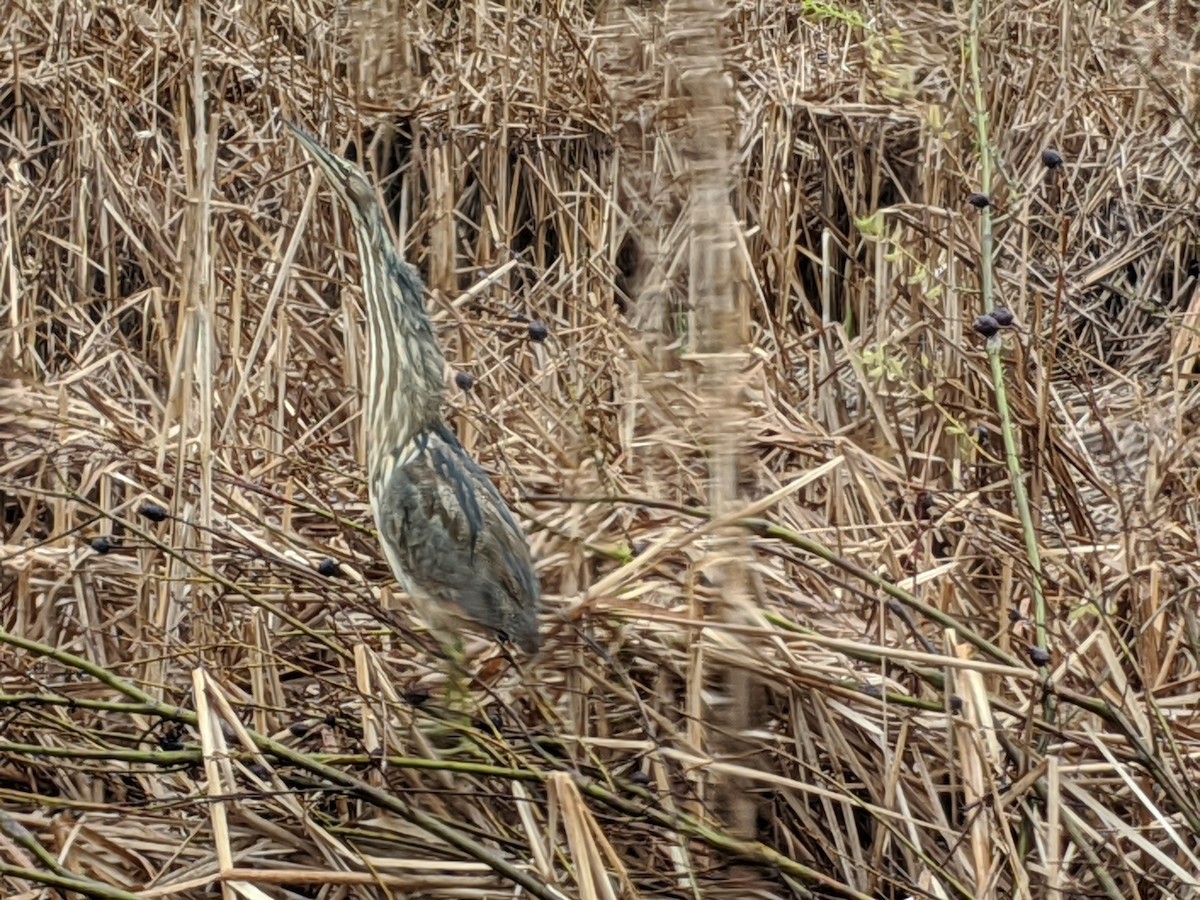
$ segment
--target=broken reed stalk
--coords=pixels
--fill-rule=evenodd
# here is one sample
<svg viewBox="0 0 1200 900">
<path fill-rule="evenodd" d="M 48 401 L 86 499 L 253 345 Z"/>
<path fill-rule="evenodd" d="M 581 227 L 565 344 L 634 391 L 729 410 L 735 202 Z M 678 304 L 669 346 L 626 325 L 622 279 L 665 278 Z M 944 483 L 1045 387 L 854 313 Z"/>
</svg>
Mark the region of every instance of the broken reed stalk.
<svg viewBox="0 0 1200 900">
<path fill-rule="evenodd" d="M 820 542 L 762 517 L 735 517 L 731 521 L 758 536 L 772 538 L 832 565 L 886 595 L 904 607 L 953 632 L 960 638 L 1000 664 L 1019 670 L 1028 669 L 1021 659 L 980 635 L 977 631 L 942 610 L 923 601 L 891 581 L 847 558 Z M 1125 760 L 1142 766 L 1154 781 L 1180 807 L 1191 827 L 1200 831 L 1200 810 L 1193 807 L 1183 786 L 1171 776 L 1154 750 L 1121 710 L 1100 699 L 1073 691 L 1059 684 L 1047 683 L 1044 688 L 1054 702 L 1062 701 L 1113 726 L 1132 749 Z M 608 497 L 554 497 L 539 495 L 526 498 L 535 501 L 610 504 L 623 503 L 673 511 L 693 518 L 712 519 L 711 513 L 705 509 L 646 498 L 626 496 Z M 940 693 L 944 685 L 943 674 L 932 670 L 910 667 L 911 671 Z M 799 634 L 814 633 L 775 613 L 767 613 L 766 620 L 784 630 Z M 879 666 L 889 661 L 884 655 L 849 649 L 843 645 L 840 650 L 853 658 Z M 1027 717 L 1027 711 L 989 696 L 991 705 L 1019 719 Z M 1044 735 L 1053 733 L 1052 723 L 1047 719 L 1038 724 Z M 904 702 L 897 697 L 893 702 Z"/>
<path fill-rule="evenodd" d="M 361 17 L 373 43 L 362 51 L 329 0 L 241 17 L 230 0 L 214 0 L 203 42 L 157 3 L 114 4 L 104 15 L 48 18 L 24 3 L 1 55 L 14 85 L 15 153 L 0 199 L 0 280 L 11 302 L 0 345 L 65 421 L 22 449 L 0 448 L 3 588 L 14 587 L 8 630 L 99 662 L 162 699 L 188 704 L 184 680 L 200 664 L 265 735 L 336 713 L 336 722 L 289 746 L 363 752 L 349 642 L 370 641 L 391 684 L 428 688 L 428 661 L 404 650 L 405 609 L 376 616 L 356 436 L 363 319 L 335 227 L 277 151 L 274 115 L 300 108 L 362 136 L 420 264 L 456 265 L 452 296 L 482 272 L 507 272 L 502 282 L 438 308 L 440 330 L 479 383 L 454 404 L 509 490 L 614 493 L 698 504 L 710 479 L 702 406 L 677 364 L 688 259 L 677 49 L 665 43 L 662 12 L 644 4 L 567 4 L 553 23 L 538 4 L 475 4 L 459 28 L 424 0 L 389 18 Z M 1177 132 L 1189 61 L 1147 6 L 1102 18 L 1061 0 L 1052 11 L 1020 1 L 982 4 L 982 72 L 997 174 L 1027 172 L 1041 147 L 1055 146 L 1085 162 L 1050 197 L 1020 196 L 1028 223 L 995 213 L 993 292 L 1010 299 L 1042 294 L 1061 273 L 1091 273 L 1058 294 L 1052 329 L 1017 299 L 1046 356 L 1039 426 L 1076 452 L 1025 474 L 1043 561 L 1064 574 L 1051 611 L 1102 597 L 1138 628 L 1137 653 L 1111 651 L 1126 634 L 1064 616 L 1053 621 L 1060 723 L 1045 786 L 1034 744 L 1047 729 L 1028 656 L 1010 673 L 973 648 L 1001 728 L 1026 754 L 996 810 L 1047 809 L 1027 857 L 1012 851 L 1008 816 L 958 802 L 963 764 L 949 737 L 965 726 L 936 688 L 962 662 L 909 651 L 935 631 L 916 607 L 775 531 L 786 527 L 872 575 L 902 578 L 903 548 L 933 536 L 941 564 L 897 585 L 1013 654 L 982 558 L 1012 547 L 1022 605 L 1034 619 L 1020 523 L 1006 476 L 959 459 L 946 430 L 997 417 L 986 358 L 961 353 L 961 285 L 980 278 L 974 237 L 936 221 L 979 173 L 965 37 L 969 4 L 893 4 L 865 27 L 742 4 L 723 19 L 738 127 L 731 198 L 753 320 L 741 491 L 756 496 L 842 452 L 854 477 L 825 480 L 777 505 L 749 540 L 755 601 L 781 624 L 721 625 L 709 604 L 709 687 L 732 660 L 770 690 L 772 719 L 746 738 L 770 765 L 749 775 L 768 802 L 763 837 L 777 850 L 873 897 L 925 890 L 956 896 L 975 876 L 961 844 L 945 847 L 947 818 L 985 817 L 996 848 L 998 892 L 1107 893 L 1096 860 L 1127 890 L 1141 879 L 1170 895 L 1182 890 L 1170 817 L 1196 817 L 1185 786 L 1197 719 L 1187 694 L 1197 655 L 1185 618 L 1197 564 L 1190 431 L 1200 394 L 1139 377 L 1191 359 L 1162 333 L 1193 334 L 1196 179 L 1200 149 Z M 689 823 L 659 825 L 698 782 L 739 771 L 725 762 L 672 756 L 687 746 L 685 596 L 698 556 L 685 515 L 612 505 L 537 509 L 541 570 L 552 593 L 570 599 L 618 568 L 592 545 L 627 543 L 636 577 L 576 605 L 532 679 L 488 683 L 507 722 L 560 741 L 581 772 L 649 776 L 654 789 L 604 825 L 638 888 L 727 897 L 786 892 L 794 869 L 756 864 L 751 886 L 697 863 Z M 213 863 L 197 773 L 11 753 L 5 805 L 53 851 L 95 861 L 104 878 L 129 890 L 148 866 L 173 886 Z M 363 768 L 326 759 L 464 828 L 477 822 L 519 862 L 553 840 L 552 871 L 571 894 L 582 865 L 569 845 L 538 827 L 555 809 L 528 780 L 531 798 L 487 802 L 504 778 Z M 153 750 L 156 719 L 90 678 L 31 682 L 17 675 L 4 738 L 27 745 Z M 334 784 L 281 764 L 284 792 L 247 792 L 235 836 L 322 878 L 329 861 L 319 840 L 291 847 L 279 831 L 317 827 L 332 806 L 355 869 L 369 868 L 378 811 Z M 179 142 L 197 107 L 184 101 L 201 53 L 205 117 L 221 131 L 210 214 L 214 370 L 193 355 L 186 453 L 165 386 L 183 381 L 179 327 L 201 324 L 178 303 L 196 294 L 181 242 L 198 235 L 187 207 L 205 191 Z M 123 518 L 143 496 L 196 523 L 203 383 L 213 386 L 212 565 L 196 552 L 196 525 L 127 529 Z M 912 199 L 888 212 L 889 261 L 870 292 L 847 214 L 877 208 L 890 195 Z M 469 749 L 520 769 L 548 770 L 561 747 L 481 738 Z M 386 750 L 424 756 L 424 716 L 387 699 Z M 539 312 L 560 324 L 562 354 L 529 353 L 508 317 Z M 401 823 L 387 849 L 436 859 L 445 844 Z M 881 385 L 858 362 L 872 338 L 897 359 L 897 382 Z M 377 70 L 355 83 L 339 73 L 378 53 L 408 84 L 381 89 Z M 163 779 L 180 792 L 150 830 L 139 795 Z M 1041 205 L 1071 217 L 1069 252 L 1056 255 Z M 905 497 L 918 481 L 937 500 L 928 521 L 910 522 Z M 642 342 L 663 349 L 664 377 L 653 383 L 634 367 Z M 61 849 L 41 815 L 51 807 L 79 819 Z M 1033 448 L 1016 382 L 1006 384 L 1025 448 Z M 574 430 L 600 448 L 583 460 L 562 444 Z M 38 69 L 43 46 L 63 47 L 62 71 Z M 10 672 L 47 662 L 3 647 Z M 454 261 L 445 256 L 445 213 L 456 216 Z M 0 443 L 15 398 L 0 385 Z M 1156 797 L 1129 782 L 1146 772 L 1164 788 Z M 298 816 L 287 799 L 310 790 L 315 803 Z M 340 580 L 315 570 L 326 556 L 343 564 Z M 1153 85 L 1137 72 L 1137 58 L 1153 58 Z M 1131 476 L 1100 486 L 1116 460 Z M 306 628 L 257 614 L 269 605 Z M 142 864 L 114 849 L 137 842 Z M 739 640 L 762 654 L 733 658 Z M 89 552 L 96 529 L 112 543 Z"/>
<path fill-rule="evenodd" d="M 137 895 L 73 873 L 40 843 L 37 838 L 8 812 L 0 809 L 0 835 L 7 839 L 6 851 L 20 861 L 21 855 L 16 849 L 25 850 L 41 863 L 45 868 L 37 869 L 25 866 L 0 863 L 0 875 L 24 879 L 103 900 L 136 900 Z"/>
<path fill-rule="evenodd" d="M 243 751 L 250 760 L 263 761 L 257 753 L 323 779 L 433 835 L 523 888 L 540 900 L 564 900 L 560 892 L 451 825 L 384 790 L 370 785 L 336 766 L 359 758 L 302 752 L 244 726 L 240 728 L 254 745 Z M 787 857 L 759 841 L 742 839 L 693 816 L 653 807 L 654 796 L 635 786 L 627 786 L 632 799 L 615 793 L 609 785 L 579 774 L 564 763 L 560 771 L 572 775 L 580 792 L 624 814 L 639 817 L 692 838 L 713 849 L 827 889 L 852 900 L 869 900 L 869 896 L 850 889 L 812 867 Z M 131 683 L 89 660 L 0 629 L 0 642 L 54 661 L 90 676 L 130 700 L 138 712 L 199 729 L 201 720 L 195 711 L 157 700 Z M 410 767 L 509 777 L 510 770 L 500 767 L 397 758 L 396 763 Z M 104 756 L 75 753 L 78 758 L 112 758 L 127 762 L 178 763 L 196 760 L 195 751 L 174 751 L 163 754 L 123 754 L 118 751 L 103 751 Z M 37 746 L 10 744 L 7 749 L 15 754 L 66 756 L 62 753 L 45 753 Z M 108 887 L 98 883 L 91 895 L 112 900 L 128 900 L 130 895 L 118 892 L 103 893 Z M 531 771 L 511 774 L 519 780 L 544 782 L 549 773 Z M 63 874 L 45 873 L 44 883 L 62 886 Z M 87 883 L 81 878 L 71 890 L 81 890 Z M 231 752 L 230 760 L 242 754 Z M 544 753 L 538 758 L 551 761 Z"/>
<path fill-rule="evenodd" d="M 407 821 L 486 865 L 498 874 L 523 887 L 540 900 L 562 900 L 562 895 L 542 881 L 483 845 L 465 833 L 392 794 L 369 784 L 335 767 L 319 761 L 280 742 L 247 728 L 246 732 L 258 750 L 346 789 L 362 799 Z M 0 642 L 56 661 L 91 676 L 112 689 L 151 710 L 153 715 L 197 728 L 201 722 L 195 711 L 159 701 L 130 682 L 83 658 L 21 637 L 0 629 Z"/>
</svg>

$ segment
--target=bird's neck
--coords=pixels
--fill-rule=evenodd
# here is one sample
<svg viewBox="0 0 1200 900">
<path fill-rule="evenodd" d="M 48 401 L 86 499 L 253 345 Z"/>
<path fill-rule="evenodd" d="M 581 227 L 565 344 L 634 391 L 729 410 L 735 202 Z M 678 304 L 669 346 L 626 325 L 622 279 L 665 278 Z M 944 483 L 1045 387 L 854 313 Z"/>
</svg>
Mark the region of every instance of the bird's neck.
<svg viewBox="0 0 1200 900">
<path fill-rule="evenodd" d="M 368 440 L 368 462 L 371 470 L 391 466 L 397 451 L 402 455 L 411 440 L 440 417 L 444 391 L 444 360 L 424 303 L 423 288 L 417 273 L 393 251 L 386 253 L 388 285 L 368 285 L 367 291 L 377 299 L 375 303 L 368 297 L 368 325 L 371 359 L 369 367 L 372 374 L 367 392 Z"/>
</svg>

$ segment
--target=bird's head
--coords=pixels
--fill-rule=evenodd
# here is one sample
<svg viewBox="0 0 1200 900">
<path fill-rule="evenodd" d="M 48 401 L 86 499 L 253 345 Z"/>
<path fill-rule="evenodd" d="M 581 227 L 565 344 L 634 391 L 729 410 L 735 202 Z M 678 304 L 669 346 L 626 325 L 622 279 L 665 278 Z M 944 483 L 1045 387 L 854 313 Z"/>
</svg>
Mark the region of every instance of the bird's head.
<svg viewBox="0 0 1200 900">
<path fill-rule="evenodd" d="M 325 175 L 332 188 L 350 212 L 359 228 L 374 226 L 380 213 L 374 190 L 361 168 L 356 164 L 329 151 L 311 135 L 290 122 L 283 122 L 297 139 L 300 144 Z"/>
</svg>

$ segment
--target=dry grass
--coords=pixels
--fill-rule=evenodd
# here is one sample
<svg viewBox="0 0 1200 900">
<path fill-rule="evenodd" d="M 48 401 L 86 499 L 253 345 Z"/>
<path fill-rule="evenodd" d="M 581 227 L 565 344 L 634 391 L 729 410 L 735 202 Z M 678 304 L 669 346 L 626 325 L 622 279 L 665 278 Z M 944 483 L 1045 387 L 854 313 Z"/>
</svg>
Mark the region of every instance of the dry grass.
<svg viewBox="0 0 1200 900">
<path fill-rule="evenodd" d="M 0 372 L 0 597 L 0 882 L 5 896 L 290 897 L 1186 897 L 1200 888 L 1197 707 L 1200 466 L 1194 374 L 1200 311 L 1200 77 L 1195 3 L 994 3 L 979 39 L 996 161 L 995 288 L 1023 326 L 1007 343 L 1007 373 L 1046 577 L 1051 657 L 1047 679 L 1030 660 L 1032 577 L 1000 444 L 988 362 L 970 324 L 980 312 L 980 215 L 964 202 L 979 176 L 964 0 L 951 4 L 654 4 L 207 2 L 102 5 L 11 4 L 0 18 Z M 482 640 L 475 644 L 469 722 L 449 713 L 431 644 L 393 588 L 371 531 L 362 470 L 363 309 L 346 225 L 278 122 L 282 115 L 367 154 L 408 255 L 429 280 L 440 333 L 454 368 L 477 378 L 447 413 L 528 524 L 547 596 L 547 651 L 519 673 Z M 1048 146 L 1067 160 L 1053 173 L 1039 159 Z M 529 320 L 547 323 L 547 343 L 528 340 Z"/>
</svg>

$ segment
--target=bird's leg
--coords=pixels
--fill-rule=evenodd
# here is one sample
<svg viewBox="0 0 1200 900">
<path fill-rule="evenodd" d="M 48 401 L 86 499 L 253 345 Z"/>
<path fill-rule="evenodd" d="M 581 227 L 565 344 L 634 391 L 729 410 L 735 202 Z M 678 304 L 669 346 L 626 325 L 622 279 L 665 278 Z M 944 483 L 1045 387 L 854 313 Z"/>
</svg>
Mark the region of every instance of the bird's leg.
<svg viewBox="0 0 1200 900">
<path fill-rule="evenodd" d="M 456 634 L 443 634 L 436 635 L 446 674 L 443 701 L 444 718 L 442 724 L 429 733 L 430 738 L 437 735 L 442 755 L 449 757 L 467 755 L 478 755 L 477 740 L 473 735 L 471 722 L 478 711 L 470 690 L 471 677 L 466 667 L 466 654 L 462 639 Z"/>
<path fill-rule="evenodd" d="M 465 647 L 460 636 L 455 635 L 441 641 L 442 649 L 448 668 L 448 676 L 445 701 L 449 711 L 457 713 L 465 712 L 470 700 L 469 687 L 469 676 L 466 670 Z"/>
</svg>

